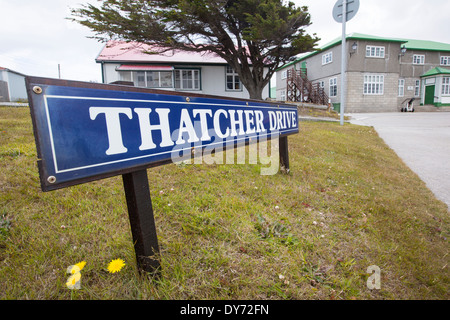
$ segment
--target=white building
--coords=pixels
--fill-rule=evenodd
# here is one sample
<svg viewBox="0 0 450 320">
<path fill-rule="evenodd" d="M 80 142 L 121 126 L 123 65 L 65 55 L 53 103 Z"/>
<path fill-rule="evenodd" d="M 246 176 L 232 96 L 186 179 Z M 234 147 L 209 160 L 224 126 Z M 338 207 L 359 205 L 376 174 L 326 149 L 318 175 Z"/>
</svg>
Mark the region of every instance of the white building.
<svg viewBox="0 0 450 320">
<path fill-rule="evenodd" d="M 6 68 L 0 67 L 0 102 L 11 102 L 22 101 L 27 100 L 27 94 L 25 84 L 25 75 L 15 71 Z"/>
<path fill-rule="evenodd" d="M 213 53 L 200 53 L 172 50 L 160 53 L 158 48 L 142 44 L 119 41 L 110 41 L 104 47 L 96 59 L 96 62 L 101 64 L 102 78 L 102 83 L 114 83 L 131 84 L 137 87 L 143 87 L 166 90 L 188 92 L 237 98 L 248 99 L 250 95 L 241 82 L 238 74 L 229 66 L 225 60 Z M 263 94 L 263 100 L 270 96 L 270 84 L 265 87 Z"/>
</svg>

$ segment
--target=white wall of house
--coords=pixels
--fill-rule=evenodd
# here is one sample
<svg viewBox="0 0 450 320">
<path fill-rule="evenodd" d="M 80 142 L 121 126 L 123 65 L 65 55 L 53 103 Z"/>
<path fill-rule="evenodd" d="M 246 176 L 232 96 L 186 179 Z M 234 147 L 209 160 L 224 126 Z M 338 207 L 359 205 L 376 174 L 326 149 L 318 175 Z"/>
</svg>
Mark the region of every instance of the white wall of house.
<svg viewBox="0 0 450 320">
<path fill-rule="evenodd" d="M 443 96 L 441 99 L 441 103 L 446 105 L 450 105 L 450 96 Z"/>
<path fill-rule="evenodd" d="M 226 84 L 227 78 L 226 70 L 226 65 L 180 65 L 175 67 L 175 69 L 179 68 L 188 69 L 196 69 L 200 70 L 200 77 L 201 81 L 200 90 L 178 90 L 201 94 L 213 95 L 245 99 L 249 99 L 249 94 L 245 87 L 241 84 L 241 88 L 233 90 L 228 89 Z M 102 63 L 103 81 L 105 83 L 110 83 L 123 80 L 134 80 L 136 87 L 136 79 L 130 79 L 128 75 L 124 79 L 116 69 L 121 66 L 121 63 Z M 263 92 L 263 99 L 270 97 L 270 85 L 267 85 Z M 174 91 L 176 88 L 154 88 L 159 89 Z"/>
<path fill-rule="evenodd" d="M 4 101 L 13 102 L 21 100 L 27 100 L 27 94 L 25 84 L 25 76 L 11 71 L 7 69 L 3 69 L 5 70 L 0 70 L 0 81 L 6 82 L 7 98 L 6 95 L 0 100 Z"/>
</svg>

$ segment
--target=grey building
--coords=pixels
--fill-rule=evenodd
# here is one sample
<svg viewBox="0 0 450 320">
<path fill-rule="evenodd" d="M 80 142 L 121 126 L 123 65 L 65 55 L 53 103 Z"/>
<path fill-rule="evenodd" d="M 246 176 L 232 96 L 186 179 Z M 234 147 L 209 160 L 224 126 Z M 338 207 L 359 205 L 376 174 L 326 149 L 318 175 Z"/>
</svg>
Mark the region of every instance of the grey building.
<svg viewBox="0 0 450 320">
<path fill-rule="evenodd" d="M 436 107 L 445 106 L 450 106 L 450 44 L 427 41 L 389 38 L 385 38 L 357 33 L 347 35 L 347 56 L 346 77 L 347 85 L 346 112 L 375 112 L 398 111 L 409 101 L 414 98 L 414 104 L 416 108 L 422 105 L 428 105 Z M 339 110 L 341 98 L 341 62 L 342 42 L 340 37 L 325 45 L 318 50 L 303 55 L 291 63 L 284 66 L 277 71 L 276 78 L 277 87 L 276 99 L 283 101 L 310 101 L 322 91 L 328 102 L 332 104 L 335 110 Z M 312 84 L 309 88 L 298 90 L 299 86 L 296 87 L 292 76 L 296 74 L 299 78 L 302 86 L 304 81 Z"/>
</svg>

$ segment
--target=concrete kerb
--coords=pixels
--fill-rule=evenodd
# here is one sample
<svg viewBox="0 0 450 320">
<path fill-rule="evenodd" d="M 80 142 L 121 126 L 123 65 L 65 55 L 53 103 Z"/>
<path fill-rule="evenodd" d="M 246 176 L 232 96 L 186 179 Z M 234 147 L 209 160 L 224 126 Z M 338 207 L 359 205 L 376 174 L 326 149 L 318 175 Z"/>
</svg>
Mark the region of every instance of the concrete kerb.
<svg viewBox="0 0 450 320">
<path fill-rule="evenodd" d="M 313 121 L 318 122 L 322 121 L 329 122 L 341 122 L 339 121 L 341 120 L 327 117 L 322 117 L 304 116 L 299 116 L 299 121 Z M 345 120 L 345 122 L 347 122 L 348 123 L 350 121 Z"/>
<path fill-rule="evenodd" d="M 0 106 L 18 107 L 28 107 L 29 105 L 30 104 L 26 103 L 10 102 L 0 102 Z"/>
</svg>

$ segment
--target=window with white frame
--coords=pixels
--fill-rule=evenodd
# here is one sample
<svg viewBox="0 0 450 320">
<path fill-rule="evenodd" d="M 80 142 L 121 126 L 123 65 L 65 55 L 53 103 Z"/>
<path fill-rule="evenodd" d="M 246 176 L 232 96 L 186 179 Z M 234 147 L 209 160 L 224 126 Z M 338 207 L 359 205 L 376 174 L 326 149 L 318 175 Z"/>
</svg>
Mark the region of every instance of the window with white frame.
<svg viewBox="0 0 450 320">
<path fill-rule="evenodd" d="M 398 95 L 399 97 L 403 97 L 404 95 L 405 84 L 405 80 L 403 79 L 399 79 L 398 90 Z"/>
<path fill-rule="evenodd" d="M 329 80 L 329 96 L 332 97 L 336 97 L 337 95 L 337 78 L 332 78 L 330 79 Z"/>
<path fill-rule="evenodd" d="M 440 59 L 440 65 L 446 66 L 450 65 L 450 56 L 441 56 Z"/>
<path fill-rule="evenodd" d="M 146 75 L 145 71 L 138 71 L 140 72 L 136 72 L 135 83 L 136 86 L 141 87 L 146 87 Z"/>
<path fill-rule="evenodd" d="M 123 81 L 130 81 L 134 82 L 134 85 L 138 87 L 157 88 L 173 88 L 172 72 L 152 71 L 120 71 L 120 79 Z"/>
<path fill-rule="evenodd" d="M 242 85 L 238 74 L 231 66 L 227 66 L 226 69 L 226 91 L 242 91 Z"/>
<path fill-rule="evenodd" d="M 444 77 L 442 83 L 442 94 L 445 95 L 450 95 L 450 77 Z"/>
<path fill-rule="evenodd" d="M 416 80 L 415 83 L 414 95 L 415 97 L 419 97 L 420 95 L 420 80 Z"/>
<path fill-rule="evenodd" d="M 281 90 L 280 95 L 280 100 L 282 101 L 286 101 L 286 90 Z"/>
<path fill-rule="evenodd" d="M 332 63 L 333 57 L 333 56 L 332 52 L 328 52 L 330 53 L 327 53 L 323 55 L 322 56 L 322 65 L 323 65 L 327 64 Z"/>
<path fill-rule="evenodd" d="M 385 47 L 383 46 L 366 46 L 366 57 L 377 58 L 385 58 Z"/>
<path fill-rule="evenodd" d="M 413 55 L 413 64 L 423 65 L 425 62 L 425 55 Z"/>
<path fill-rule="evenodd" d="M 122 81 L 128 81 L 132 82 L 133 80 L 133 76 L 131 71 L 119 71 L 120 79 Z"/>
<path fill-rule="evenodd" d="M 384 93 L 384 75 L 372 74 L 368 74 L 364 76 L 364 88 L 363 93 L 366 95 L 383 95 Z"/>
<path fill-rule="evenodd" d="M 200 90 L 201 86 L 200 85 L 200 70 L 198 69 L 176 69 L 175 71 L 174 69 L 175 87 L 176 89 L 187 90 Z"/>
<path fill-rule="evenodd" d="M 287 70 L 283 70 L 281 74 L 281 78 L 282 80 L 287 79 Z"/>
</svg>

